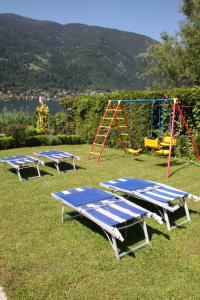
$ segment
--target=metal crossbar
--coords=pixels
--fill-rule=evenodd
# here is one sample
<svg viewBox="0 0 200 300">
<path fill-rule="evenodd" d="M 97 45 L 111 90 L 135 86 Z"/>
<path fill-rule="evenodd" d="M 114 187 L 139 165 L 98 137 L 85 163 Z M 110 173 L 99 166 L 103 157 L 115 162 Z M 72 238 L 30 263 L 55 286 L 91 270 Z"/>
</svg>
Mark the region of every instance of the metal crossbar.
<svg viewBox="0 0 200 300">
<path fill-rule="evenodd" d="M 148 99 L 136 99 L 124 100 L 120 100 L 114 99 L 110 101 L 115 102 L 121 101 L 123 103 L 137 103 L 152 102 L 160 102 L 169 101 L 173 101 L 176 99 L 174 98 L 159 98 L 153 99 L 155 98 L 152 98 Z"/>
</svg>

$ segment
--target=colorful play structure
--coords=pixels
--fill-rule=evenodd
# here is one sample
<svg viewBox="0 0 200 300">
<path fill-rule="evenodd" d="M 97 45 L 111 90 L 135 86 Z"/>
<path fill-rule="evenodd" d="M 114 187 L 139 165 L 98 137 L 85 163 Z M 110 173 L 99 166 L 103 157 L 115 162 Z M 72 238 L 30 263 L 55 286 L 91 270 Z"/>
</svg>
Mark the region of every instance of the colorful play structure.
<svg viewBox="0 0 200 300">
<path fill-rule="evenodd" d="M 168 157 L 166 176 L 169 177 L 170 173 L 170 166 L 172 153 L 172 149 L 177 143 L 177 139 L 174 135 L 175 120 L 177 115 L 183 124 L 191 142 L 198 160 L 200 162 L 200 155 L 194 139 L 184 116 L 183 111 L 178 98 L 160 98 L 156 99 L 146 99 L 124 100 L 109 100 L 94 139 L 88 156 L 89 161 L 92 155 L 97 156 L 97 161 L 99 163 L 107 140 L 112 132 L 113 128 L 117 129 L 116 131 L 121 140 L 121 144 L 124 149 L 125 153 L 130 153 L 137 155 L 143 151 L 142 147 L 133 147 L 134 144 L 131 130 L 125 110 L 124 104 L 134 104 L 139 103 L 143 105 L 140 113 L 140 121 L 142 124 L 142 117 L 144 105 L 151 104 L 150 115 L 151 122 L 150 127 L 150 135 L 144 138 L 143 147 L 151 150 L 152 153 Z M 160 137 L 153 136 L 154 116 L 154 108 L 155 104 L 159 104 L 161 108 L 161 112 L 159 109 L 158 121 L 159 125 L 159 130 L 161 133 Z M 169 104 L 170 112 L 169 133 L 165 134 L 165 114 L 164 116 L 166 102 Z M 126 145 L 128 141 L 129 145 Z"/>
</svg>

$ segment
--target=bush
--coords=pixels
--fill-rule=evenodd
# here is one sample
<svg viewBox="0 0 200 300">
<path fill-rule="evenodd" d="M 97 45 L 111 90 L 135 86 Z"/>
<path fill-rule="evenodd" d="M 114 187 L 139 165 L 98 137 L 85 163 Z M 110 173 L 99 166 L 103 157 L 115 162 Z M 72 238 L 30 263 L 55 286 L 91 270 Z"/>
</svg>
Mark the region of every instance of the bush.
<svg viewBox="0 0 200 300">
<path fill-rule="evenodd" d="M 34 135 L 36 136 L 32 136 L 26 137 L 25 144 L 27 146 L 33 147 L 36 146 L 42 146 L 49 145 L 49 140 L 48 135 Z"/>
<path fill-rule="evenodd" d="M 16 147 L 25 145 L 26 135 L 27 137 L 26 130 L 26 125 L 22 124 L 12 124 L 8 126 L 6 130 L 6 134 L 7 136 L 11 136 L 15 139 L 16 143 Z"/>
<path fill-rule="evenodd" d="M 76 135 L 60 135 L 62 134 L 58 135 L 58 137 L 61 145 L 62 144 L 80 144 L 84 143 L 84 140 L 80 137 L 82 136 Z"/>
<path fill-rule="evenodd" d="M 74 134 L 75 132 L 75 124 L 73 119 L 72 118 L 72 114 L 71 110 L 70 110 L 63 112 L 59 112 L 54 115 L 50 116 L 49 121 L 49 132 L 55 134 Z"/>
<path fill-rule="evenodd" d="M 6 149 L 13 148 L 16 146 L 16 142 L 14 138 L 13 137 L 9 137 L 5 136 L 6 137 L 0 137 L 0 150 Z"/>
<path fill-rule="evenodd" d="M 19 141 L 12 137 L 0 137 L 0 150 L 5 149 L 14 148 L 23 146 L 32 147 L 37 146 L 56 145 L 69 144 L 67 145 L 74 144 L 81 144 L 84 142 L 81 138 L 80 136 L 74 135 L 54 135 L 56 136 L 50 135 L 37 135 L 33 136 L 26 136 L 26 137 L 20 145 Z"/>
<path fill-rule="evenodd" d="M 37 129 L 38 128 L 33 127 L 35 126 L 30 125 L 26 127 L 26 134 L 29 136 L 34 136 L 38 134 Z"/>
</svg>

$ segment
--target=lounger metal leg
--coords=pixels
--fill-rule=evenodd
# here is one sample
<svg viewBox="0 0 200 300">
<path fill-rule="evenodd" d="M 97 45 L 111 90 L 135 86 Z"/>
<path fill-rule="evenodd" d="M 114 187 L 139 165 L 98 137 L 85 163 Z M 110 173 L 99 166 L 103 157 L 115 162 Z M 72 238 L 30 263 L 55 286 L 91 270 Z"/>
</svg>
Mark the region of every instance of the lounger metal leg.
<svg viewBox="0 0 200 300">
<path fill-rule="evenodd" d="M 37 171 L 38 173 L 38 177 L 42 177 L 41 176 L 39 168 L 39 164 L 36 164 Z"/>
<path fill-rule="evenodd" d="M 150 242 L 148 233 L 146 223 L 144 219 L 143 220 L 143 229 L 145 237 L 146 243 L 149 244 Z"/>
<path fill-rule="evenodd" d="M 59 164 L 57 163 L 55 163 L 56 168 L 58 172 L 59 173 L 60 173 Z"/>
<path fill-rule="evenodd" d="M 168 213 L 166 209 L 163 209 L 164 217 L 165 223 L 166 221 L 167 228 L 170 232 L 172 228 L 171 227 L 169 219 Z"/>
<path fill-rule="evenodd" d="M 184 205 L 183 203 L 184 207 L 185 210 L 186 214 L 186 216 L 189 223 L 191 221 L 191 217 L 190 216 L 188 206 L 186 201 L 184 201 Z"/>
<path fill-rule="evenodd" d="M 75 159 L 74 157 L 72 162 L 74 171 L 76 171 L 75 160 Z"/>
<path fill-rule="evenodd" d="M 61 217 L 62 223 L 64 220 L 64 215 L 65 205 L 61 204 Z"/>
<path fill-rule="evenodd" d="M 116 258 L 119 259 L 124 256 L 141 248 L 148 244 L 150 244 L 150 241 L 147 229 L 146 223 L 144 219 L 144 218 L 138 221 L 133 224 L 134 225 L 138 223 L 140 223 L 143 229 L 144 234 L 145 238 L 145 242 L 142 243 L 134 247 L 128 249 L 128 250 L 121 253 L 120 252 L 117 246 L 117 242 L 115 238 L 115 237 L 112 236 L 112 240 L 109 239 L 111 238 L 108 238 L 111 243 L 113 249 L 115 254 Z M 108 236 L 107 232 L 106 235 Z"/>
<path fill-rule="evenodd" d="M 185 220 L 180 223 L 176 224 L 173 226 L 171 226 L 169 219 L 168 213 L 166 209 L 163 209 L 164 213 L 164 217 L 167 227 L 168 230 L 170 231 L 175 228 L 183 225 L 191 221 L 190 215 L 189 212 L 188 206 L 186 201 L 185 200 L 182 204 L 185 210 L 186 218 L 186 220 Z"/>
<path fill-rule="evenodd" d="M 112 235 L 112 246 L 115 253 L 116 258 L 119 260 L 119 258 L 120 258 L 118 249 L 116 240 Z"/>
<path fill-rule="evenodd" d="M 17 173 L 20 181 L 22 181 L 22 178 L 20 173 L 20 169 L 17 169 Z"/>
</svg>

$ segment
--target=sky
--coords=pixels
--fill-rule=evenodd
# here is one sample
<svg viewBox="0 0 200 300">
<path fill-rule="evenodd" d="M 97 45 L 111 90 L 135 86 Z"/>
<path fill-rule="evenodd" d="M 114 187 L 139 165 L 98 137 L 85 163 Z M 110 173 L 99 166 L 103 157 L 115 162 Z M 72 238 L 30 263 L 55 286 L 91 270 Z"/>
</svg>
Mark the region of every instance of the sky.
<svg viewBox="0 0 200 300">
<path fill-rule="evenodd" d="M 75 23 L 79 23 L 117 29 L 125 31 L 134 32 L 140 34 L 145 35 L 157 40 L 161 40 L 160 35 L 161 32 L 165 31 L 172 34 L 179 30 L 179 23 L 183 18 L 179 11 L 181 0 L 0 0 L 0 13 L 12 13 L 40 20 L 47 20 L 57 22 L 62 24 Z"/>
</svg>

